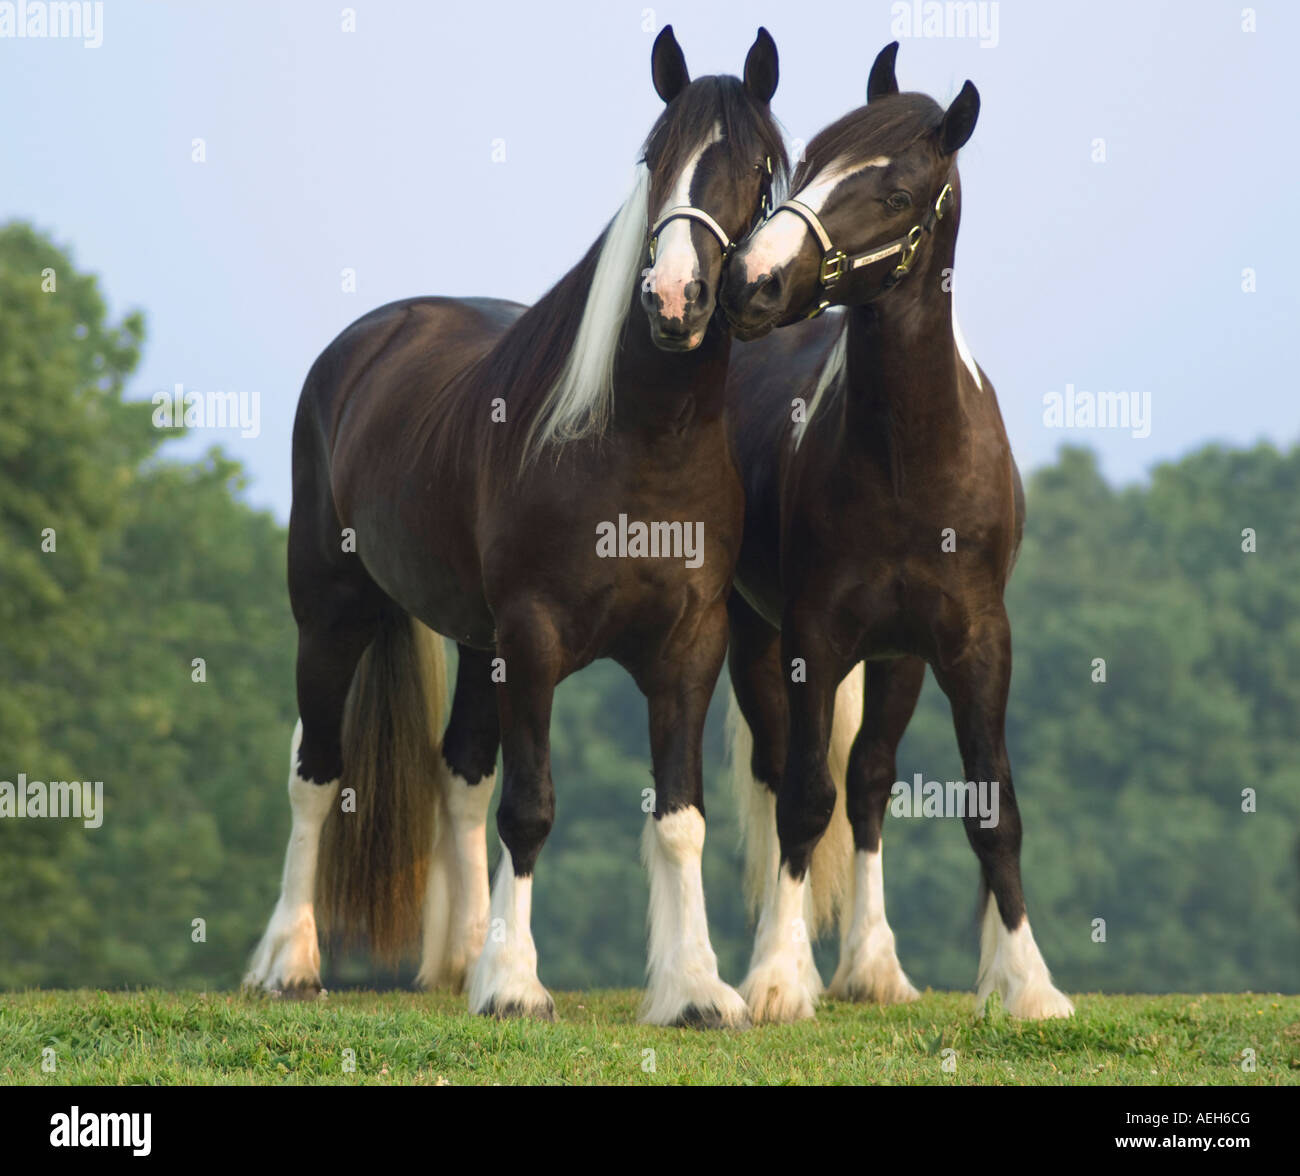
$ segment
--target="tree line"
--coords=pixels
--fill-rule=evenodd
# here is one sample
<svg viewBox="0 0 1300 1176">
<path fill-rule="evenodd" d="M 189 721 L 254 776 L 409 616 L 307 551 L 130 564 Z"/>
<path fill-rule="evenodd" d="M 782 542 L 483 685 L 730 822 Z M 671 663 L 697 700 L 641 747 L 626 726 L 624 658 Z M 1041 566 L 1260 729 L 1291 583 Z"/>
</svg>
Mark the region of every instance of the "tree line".
<svg viewBox="0 0 1300 1176">
<path fill-rule="evenodd" d="M 126 399 L 146 333 L 138 313 L 110 322 L 97 279 L 28 225 L 0 229 L 0 782 L 103 780 L 103 824 L 0 815 L 0 987 L 235 986 L 275 899 L 289 819 L 285 779 L 294 708 L 295 633 L 284 585 L 285 528 L 244 501 L 245 473 L 216 447 L 192 462 L 166 458 L 148 401 Z M 1025 825 L 1024 878 L 1036 935 L 1062 986 L 1070 991 L 1295 991 L 1300 953 L 1300 446 L 1206 447 L 1155 468 L 1143 485 L 1110 486 L 1088 450 L 1068 447 L 1029 479 L 1027 532 L 1007 599 L 1016 643 L 1008 738 Z M 600 662 L 560 686 L 552 726 L 558 821 L 539 864 L 534 926 L 544 982 L 558 988 L 636 985 L 642 978 L 647 890 L 638 855 L 643 790 L 652 785 L 643 699 L 618 667 Z M 975 977 L 977 866 L 955 821 L 888 818 L 884 840 L 888 903 L 903 965 L 920 986 L 970 988 Z M 723 974 L 739 979 L 752 942 L 740 896 L 738 830 L 724 776 L 725 674 L 710 716 L 706 749 L 706 892 Z M 898 780 L 959 780 L 961 769 L 946 703 L 930 679 L 898 757 Z M 373 975 L 360 958 L 327 959 L 327 984 L 408 979 Z"/>
</svg>

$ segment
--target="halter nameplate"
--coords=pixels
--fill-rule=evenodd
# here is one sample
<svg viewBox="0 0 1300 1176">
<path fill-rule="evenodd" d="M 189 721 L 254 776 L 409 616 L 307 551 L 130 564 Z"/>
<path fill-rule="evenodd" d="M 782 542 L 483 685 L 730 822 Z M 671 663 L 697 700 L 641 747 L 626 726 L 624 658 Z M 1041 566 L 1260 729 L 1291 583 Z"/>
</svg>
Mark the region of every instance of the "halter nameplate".
<svg viewBox="0 0 1300 1176">
<path fill-rule="evenodd" d="M 667 211 L 654 226 L 649 237 L 649 253 L 652 264 L 655 259 L 658 238 L 666 226 L 673 220 L 682 219 L 692 220 L 704 226 L 718 242 L 725 261 L 735 245 L 715 219 L 703 210 L 692 206 L 675 206 Z"/>
</svg>

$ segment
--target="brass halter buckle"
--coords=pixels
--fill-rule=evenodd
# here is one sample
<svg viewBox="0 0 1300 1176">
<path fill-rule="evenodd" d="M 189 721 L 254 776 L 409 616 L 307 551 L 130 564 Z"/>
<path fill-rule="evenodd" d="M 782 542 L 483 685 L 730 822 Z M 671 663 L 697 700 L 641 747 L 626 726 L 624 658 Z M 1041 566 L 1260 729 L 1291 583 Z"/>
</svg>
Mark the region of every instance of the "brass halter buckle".
<svg viewBox="0 0 1300 1176">
<path fill-rule="evenodd" d="M 946 183 L 938 195 L 933 206 L 936 220 L 942 219 L 948 210 L 948 206 L 953 196 L 953 191 L 951 183 Z"/>
<path fill-rule="evenodd" d="M 820 282 L 822 286 L 829 286 L 840 279 L 846 271 L 847 254 L 841 249 L 837 249 L 833 252 L 824 255 L 821 262 L 819 273 Z"/>
<path fill-rule="evenodd" d="M 895 279 L 901 278 L 908 273 L 924 233 L 922 226 L 914 225 L 908 232 L 906 244 L 901 258 L 893 273 Z"/>
</svg>

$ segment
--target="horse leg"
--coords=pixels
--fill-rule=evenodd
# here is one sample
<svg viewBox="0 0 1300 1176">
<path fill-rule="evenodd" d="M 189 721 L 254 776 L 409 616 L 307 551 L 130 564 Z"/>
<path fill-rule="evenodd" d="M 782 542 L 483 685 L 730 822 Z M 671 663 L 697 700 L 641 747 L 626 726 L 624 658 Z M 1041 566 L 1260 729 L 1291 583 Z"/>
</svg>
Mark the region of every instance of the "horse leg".
<svg viewBox="0 0 1300 1176">
<path fill-rule="evenodd" d="M 445 987 L 461 991 L 484 945 L 489 915 L 489 880 L 487 858 L 486 819 L 495 785 L 496 758 L 500 742 L 495 686 L 492 680 L 493 653 L 460 645 L 455 695 L 442 749 L 445 765 L 443 801 L 436 826 L 425 901 L 422 959 L 416 983 L 426 988 Z"/>
<path fill-rule="evenodd" d="M 320 958 L 315 913 L 315 894 L 321 831 L 338 794 L 342 763 L 342 724 L 344 707 L 356 665 L 378 627 L 378 616 L 370 610 L 354 608 L 354 596 L 345 592 L 334 597 L 337 608 L 316 610 L 300 622 L 297 667 L 297 688 L 300 718 L 293 736 L 288 787 L 292 812 L 292 823 L 279 898 L 263 937 L 252 958 L 244 981 L 245 987 L 309 997 L 320 992 Z"/>
<path fill-rule="evenodd" d="M 756 613 L 735 590 L 728 603 L 730 630 L 728 663 L 735 708 L 727 720 L 732 727 L 731 751 L 735 799 L 742 816 L 742 830 L 745 852 L 745 897 L 752 913 L 756 913 L 776 883 L 779 855 L 776 833 L 775 804 L 787 748 L 788 720 L 780 655 L 780 632 Z"/>
<path fill-rule="evenodd" d="M 740 988 L 755 1022 L 788 1022 L 812 1016 L 820 989 L 812 957 L 808 872 L 814 849 L 826 829 L 834 809 L 836 791 L 828 767 L 828 751 L 837 685 L 846 667 L 837 665 L 814 617 L 804 624 L 793 618 L 783 628 L 779 667 L 788 708 L 788 747 L 775 807 L 780 858 L 774 882 L 768 886 L 761 909 L 749 971 Z M 801 663 L 802 674 L 793 668 Z"/>
<path fill-rule="evenodd" d="M 968 796 L 965 818 L 967 837 L 980 862 L 984 903 L 977 1002 L 981 1010 L 990 993 L 998 990 L 1005 1008 L 1014 1016 L 1031 1019 L 1071 1016 L 1074 1006 L 1054 985 L 1032 934 L 1024 903 L 1019 864 L 1022 830 L 1005 743 L 1005 713 L 1011 673 L 1010 626 L 1002 610 L 983 618 L 968 635 L 958 657 L 936 662 L 936 677 L 949 699 L 967 780 L 992 789 L 989 816 L 982 817 Z"/>
<path fill-rule="evenodd" d="M 915 708 L 925 675 L 925 661 L 915 657 L 865 663 L 864 707 L 862 725 L 852 746 L 848 767 L 846 806 L 853 832 L 855 856 L 853 903 L 847 919 L 842 922 L 840 961 L 829 990 L 837 999 L 888 1004 L 915 1000 L 919 995 L 901 968 L 896 952 L 894 935 L 886 920 L 881 852 L 881 833 L 886 806 L 896 774 L 895 752 Z"/>
<path fill-rule="evenodd" d="M 540 606 L 522 606 L 498 615 L 497 655 L 503 659 L 505 680 L 496 688 L 503 762 L 503 786 L 496 820 L 503 850 L 491 893 L 489 927 L 484 947 L 470 976 L 469 1007 L 473 1013 L 498 1017 L 523 1016 L 554 1020 L 554 1002 L 537 977 L 537 955 L 530 927 L 532 886 L 536 861 L 554 820 L 554 792 L 550 769 L 549 732 L 554 689 L 561 676 L 560 638 L 551 620 Z"/>
<path fill-rule="evenodd" d="M 788 713 L 781 659 L 780 631 L 767 623 L 737 593 L 733 592 L 728 606 L 730 622 L 729 669 L 737 713 L 732 716 L 733 730 L 731 749 L 734 792 L 743 822 L 746 897 L 751 913 L 759 915 L 776 901 L 780 859 L 776 822 L 776 800 L 788 747 Z M 802 992 L 777 1001 L 811 1008 L 822 991 L 822 983 L 812 955 L 811 943 L 804 940 L 794 943 Z M 812 911 L 805 909 L 805 926 L 812 926 Z M 764 1004 L 772 1004 L 771 993 L 760 995 Z M 757 946 L 750 970 L 758 961 Z M 811 908 L 811 887 L 806 902 Z"/>
<path fill-rule="evenodd" d="M 655 789 L 654 811 L 647 821 L 642 840 L 642 856 L 650 878 L 648 978 L 640 1018 L 650 1024 L 718 1028 L 747 1027 L 750 1019 L 742 997 L 720 979 L 709 937 L 701 867 L 705 830 L 702 772 L 702 743 L 707 710 L 726 650 L 726 615 L 721 607 L 697 629 L 687 663 L 671 658 L 671 674 L 646 684 Z"/>
</svg>

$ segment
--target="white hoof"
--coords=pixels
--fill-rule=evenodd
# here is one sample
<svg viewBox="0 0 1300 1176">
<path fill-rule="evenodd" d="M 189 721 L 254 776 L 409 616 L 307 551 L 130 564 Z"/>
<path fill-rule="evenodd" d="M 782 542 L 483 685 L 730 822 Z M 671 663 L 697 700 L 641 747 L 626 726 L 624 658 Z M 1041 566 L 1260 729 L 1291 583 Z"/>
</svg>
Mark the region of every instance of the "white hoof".
<svg viewBox="0 0 1300 1176">
<path fill-rule="evenodd" d="M 1033 1020 L 1072 1017 L 1075 1011 L 1073 1003 L 1050 982 L 1028 985 L 1010 1000 L 1003 1003 L 1010 1015 L 1019 1019 Z"/>
<path fill-rule="evenodd" d="M 296 914 L 276 909 L 242 982 L 246 989 L 293 997 L 314 997 L 322 992 L 320 978 L 320 957 L 315 919 L 310 910 Z"/>
<path fill-rule="evenodd" d="M 989 895 L 981 933 L 981 961 L 977 998 L 978 1013 L 983 1014 L 988 997 L 995 991 L 999 994 L 1004 1009 L 1012 1016 L 1023 1019 L 1069 1018 L 1075 1012 L 1072 1002 L 1052 984 L 1049 972 L 1034 939 L 1027 916 L 1023 917 L 1014 931 L 1007 931 L 998 912 L 995 899 Z"/>
<path fill-rule="evenodd" d="M 678 976 L 651 977 L 642 1005 L 640 1019 L 647 1024 L 668 1027 L 743 1029 L 751 1024 L 748 1007 L 740 994 L 714 974 L 682 979 Z"/>
<path fill-rule="evenodd" d="M 468 1004 L 471 1012 L 478 1015 L 500 1018 L 528 1018 L 546 1021 L 555 1021 L 554 1001 L 531 968 L 511 966 L 509 961 L 499 958 L 500 954 L 485 950 L 472 972 Z"/>
<path fill-rule="evenodd" d="M 848 944 L 830 986 L 830 994 L 834 999 L 853 1002 L 867 1002 L 885 1005 L 916 1001 L 920 994 L 903 971 L 897 958 L 893 933 L 886 927 L 875 930 L 860 942 Z"/>
<path fill-rule="evenodd" d="M 808 984 L 795 960 L 789 956 L 768 961 L 752 968 L 740 987 L 740 993 L 745 1001 L 754 1024 L 784 1024 L 814 1017 L 817 994 Z"/>
</svg>

